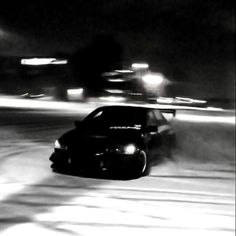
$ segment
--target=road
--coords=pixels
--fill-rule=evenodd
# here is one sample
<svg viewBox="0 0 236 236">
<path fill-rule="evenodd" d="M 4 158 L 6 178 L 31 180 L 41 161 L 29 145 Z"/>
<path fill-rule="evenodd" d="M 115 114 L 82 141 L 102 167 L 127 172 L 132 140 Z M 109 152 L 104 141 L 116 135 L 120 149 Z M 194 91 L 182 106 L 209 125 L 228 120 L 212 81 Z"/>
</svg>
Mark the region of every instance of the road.
<svg viewBox="0 0 236 236">
<path fill-rule="evenodd" d="M 48 158 L 53 150 L 54 140 L 65 131 L 73 127 L 73 120 L 82 118 L 95 107 L 90 105 L 86 110 L 84 105 L 77 105 L 76 109 L 67 110 L 62 106 L 57 110 L 52 108 L 44 109 L 25 109 L 7 106 L 0 108 L 0 132 L 1 136 L 0 151 L 0 182 L 1 186 L 0 197 L 0 236 L 29 235 L 56 235 L 60 236 L 81 235 L 165 235 L 194 235 L 221 236 L 234 235 L 235 227 L 235 171 L 234 167 L 235 149 L 234 143 L 235 139 L 235 122 L 224 122 L 223 117 L 230 118 L 228 113 L 203 111 L 178 111 L 176 118 L 171 122 L 177 133 L 178 147 L 172 160 L 167 160 L 157 166 L 153 167 L 149 176 L 137 179 L 126 180 L 99 178 L 88 178 L 77 176 L 64 175 L 52 172 Z M 188 122 L 183 119 L 197 115 L 205 117 L 204 122 L 192 121 L 188 118 Z M 209 117 L 220 117 L 220 121 L 211 121 Z M 235 115 L 231 111 L 230 115 Z"/>
</svg>

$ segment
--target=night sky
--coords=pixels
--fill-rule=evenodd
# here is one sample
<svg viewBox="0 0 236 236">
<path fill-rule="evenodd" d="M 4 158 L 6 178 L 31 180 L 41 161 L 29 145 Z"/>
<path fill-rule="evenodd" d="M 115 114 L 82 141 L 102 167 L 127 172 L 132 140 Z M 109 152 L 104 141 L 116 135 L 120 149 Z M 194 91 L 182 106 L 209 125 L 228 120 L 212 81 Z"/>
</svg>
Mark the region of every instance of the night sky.
<svg viewBox="0 0 236 236">
<path fill-rule="evenodd" d="M 234 94 L 234 80 L 235 76 L 234 47 L 235 21 L 233 1 L 229 0 L 121 0 L 78 0 L 76 1 L 27 1 L 8 1 L 0 6 L 0 55 L 16 56 L 57 55 L 72 55 L 77 49 L 82 49 L 91 43 L 96 36 L 102 34 L 110 34 L 121 44 L 123 51 L 123 60 L 128 63 L 139 60 L 148 62 L 152 70 L 161 72 L 167 76 L 170 80 L 193 84 L 194 89 L 199 91 L 200 95 L 205 96 L 205 93 L 232 98 Z M 205 89 L 201 95 L 202 84 Z"/>
</svg>

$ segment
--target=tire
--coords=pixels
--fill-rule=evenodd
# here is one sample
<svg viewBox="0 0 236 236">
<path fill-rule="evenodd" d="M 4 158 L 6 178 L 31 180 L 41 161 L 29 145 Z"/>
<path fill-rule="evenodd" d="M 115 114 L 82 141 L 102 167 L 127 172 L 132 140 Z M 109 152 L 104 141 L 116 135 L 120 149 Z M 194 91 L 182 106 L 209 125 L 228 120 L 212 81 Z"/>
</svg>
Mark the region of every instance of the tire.
<svg viewBox="0 0 236 236">
<path fill-rule="evenodd" d="M 143 151 L 140 151 L 138 159 L 139 159 L 137 165 L 135 172 L 135 176 L 138 177 L 145 176 L 149 174 L 150 170 L 150 166 L 146 152 L 142 150 Z"/>
</svg>

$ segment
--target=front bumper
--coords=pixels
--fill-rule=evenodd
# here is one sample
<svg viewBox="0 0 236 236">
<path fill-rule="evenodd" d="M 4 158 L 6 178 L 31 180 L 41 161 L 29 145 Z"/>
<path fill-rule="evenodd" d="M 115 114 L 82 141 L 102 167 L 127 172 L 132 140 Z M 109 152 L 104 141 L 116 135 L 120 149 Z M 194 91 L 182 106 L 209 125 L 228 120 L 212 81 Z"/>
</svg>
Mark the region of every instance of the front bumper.
<svg viewBox="0 0 236 236">
<path fill-rule="evenodd" d="M 55 150 L 49 159 L 53 162 L 52 168 L 70 168 L 75 170 L 100 171 L 125 171 L 132 172 L 138 166 L 140 161 L 139 158 L 139 151 L 132 155 L 128 155 L 113 153 L 97 153 L 90 155 L 82 153 L 78 155 L 71 154 L 65 151 L 61 151 Z"/>
</svg>

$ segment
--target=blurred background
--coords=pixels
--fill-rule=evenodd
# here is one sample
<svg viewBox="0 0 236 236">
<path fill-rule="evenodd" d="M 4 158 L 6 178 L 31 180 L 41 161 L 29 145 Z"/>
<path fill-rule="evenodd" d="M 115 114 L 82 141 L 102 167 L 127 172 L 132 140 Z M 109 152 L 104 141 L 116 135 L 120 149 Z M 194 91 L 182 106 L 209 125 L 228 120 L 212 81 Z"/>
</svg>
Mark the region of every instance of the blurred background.
<svg viewBox="0 0 236 236">
<path fill-rule="evenodd" d="M 54 1 L 26 2 L 9 1 L 1 3 L 0 12 L 0 93 L 39 99 L 52 99 L 84 102 L 93 99 L 99 99 L 111 101 L 130 101 L 171 104 L 188 104 L 217 106 L 227 108 L 234 108 L 235 93 L 235 68 L 234 47 L 235 25 L 234 2 L 230 0 L 177 0 L 143 0 L 139 1 L 129 0 L 98 0 L 84 1 L 79 0 L 63 2 Z"/>
<path fill-rule="evenodd" d="M 117 0 L 17 1 L 0 1 L 0 132 L 1 136 L 0 149 L 0 232 L 1 236 L 30 235 L 34 232 L 38 235 L 130 235 L 208 235 L 235 236 L 235 37 L 235 6 L 233 0 Z M 102 178 L 88 178 L 58 174 L 51 171 L 49 160 L 53 150 L 55 140 L 69 130 L 74 129 L 74 120 L 81 120 L 94 109 L 107 103 L 112 104 L 116 103 L 175 109 L 176 116 L 169 119 L 176 133 L 177 144 L 172 158 L 167 158 L 153 167 L 149 176 L 125 181 L 116 179 Z"/>
</svg>

